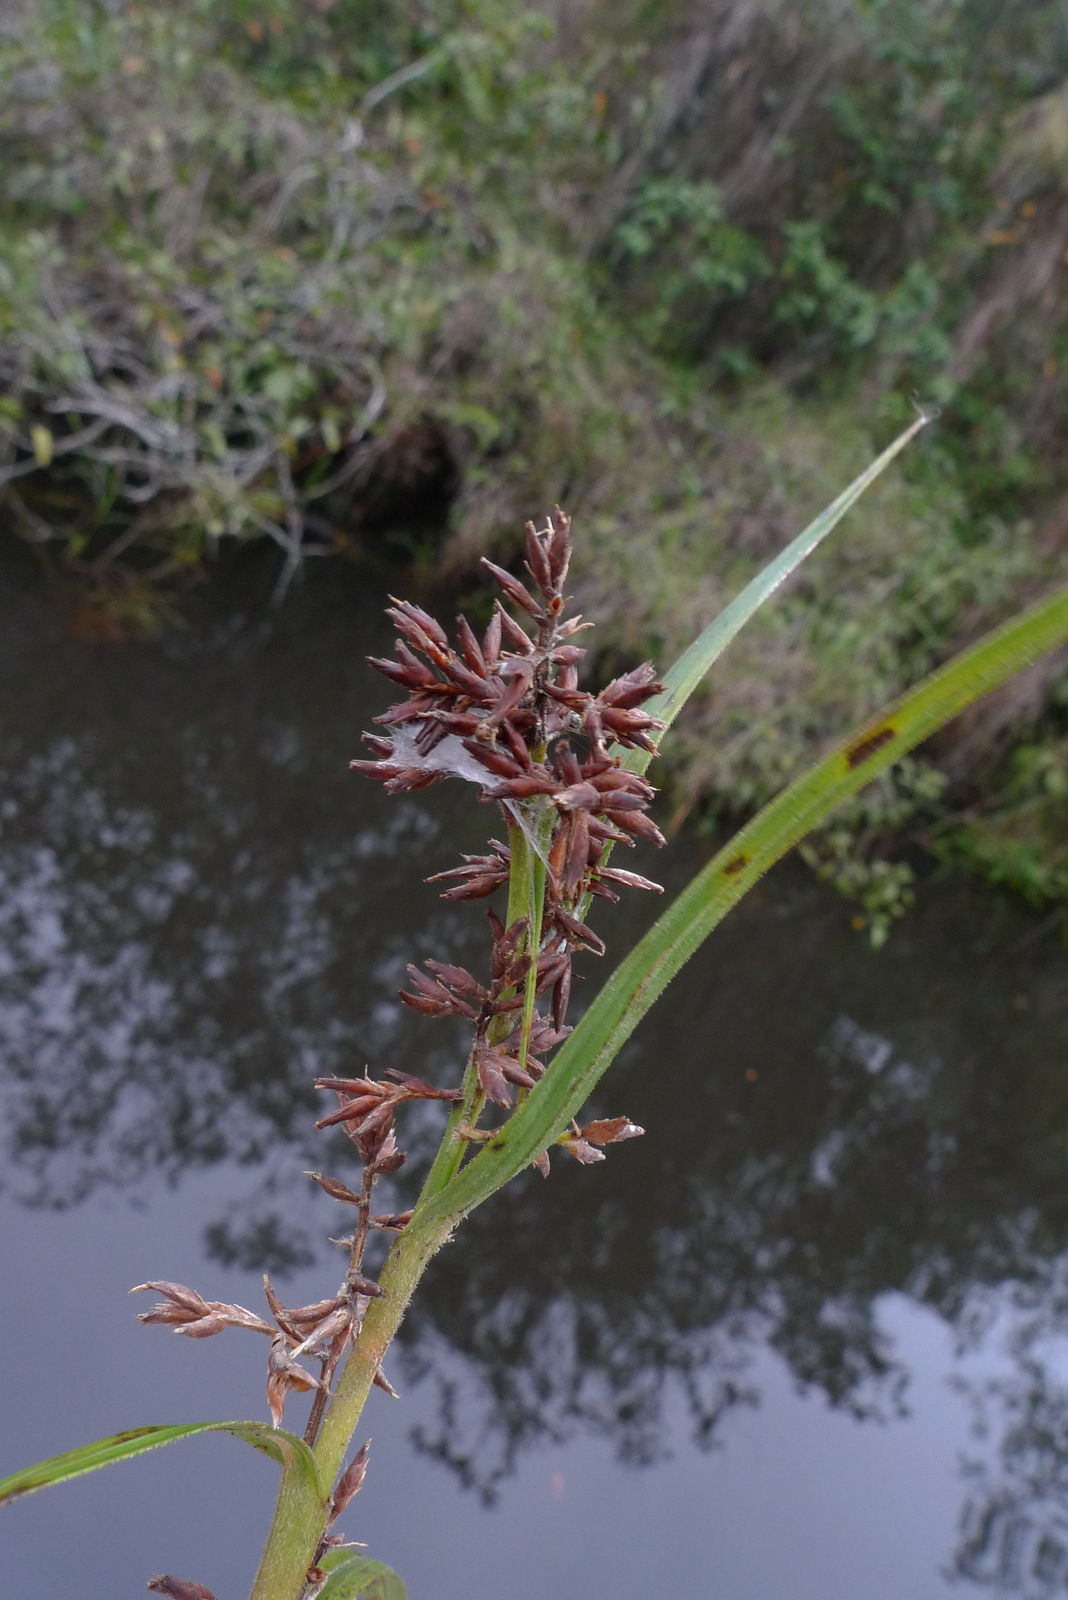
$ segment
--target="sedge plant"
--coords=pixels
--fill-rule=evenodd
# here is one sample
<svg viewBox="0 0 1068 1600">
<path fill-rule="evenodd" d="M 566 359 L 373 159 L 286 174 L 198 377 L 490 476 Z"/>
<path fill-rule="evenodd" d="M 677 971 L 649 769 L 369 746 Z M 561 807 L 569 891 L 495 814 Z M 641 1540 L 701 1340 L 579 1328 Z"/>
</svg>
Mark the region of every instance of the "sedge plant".
<svg viewBox="0 0 1068 1600">
<path fill-rule="evenodd" d="M 737 597 L 661 679 L 646 662 L 593 693 L 581 686 L 584 622 L 568 610 L 571 523 L 558 509 L 542 530 L 526 525 L 524 578 L 486 562 L 502 596 L 480 634 L 460 617 L 454 639 L 425 609 L 398 601 L 389 612 L 398 634 L 395 656 L 373 662 L 403 693 L 366 737 L 371 755 L 352 765 L 397 794 L 451 778 L 466 783 L 500 825 L 484 851 L 434 875 L 448 901 L 487 901 L 489 958 L 483 975 L 433 958 L 411 968 L 402 1000 L 425 1016 L 463 1019 L 471 1039 L 455 1083 L 442 1088 L 396 1068 L 317 1082 L 336 1102 L 317 1126 L 344 1128 L 353 1146 L 356 1176 L 310 1175 L 351 1217 L 347 1269 L 338 1291 L 311 1305 L 286 1307 L 265 1278 L 266 1316 L 161 1279 L 137 1286 L 159 1297 L 140 1319 L 198 1339 L 238 1326 L 268 1337 L 267 1399 L 271 1420 L 139 1427 L 47 1461 L 0 1481 L 2 1501 L 207 1429 L 228 1432 L 274 1457 L 282 1472 L 278 1498 L 251 1600 L 403 1600 L 403 1583 L 388 1567 L 346 1546 L 335 1526 L 368 1471 L 368 1446 L 351 1449 L 371 1387 L 391 1388 L 382 1365 L 424 1268 L 466 1216 L 529 1165 L 548 1176 L 551 1160 L 599 1163 L 611 1146 L 643 1132 L 624 1115 L 583 1121 L 583 1109 L 597 1081 L 675 973 L 758 878 L 847 798 L 974 701 L 1068 639 L 1068 585 L 1063 586 L 946 664 L 843 740 L 750 821 L 706 864 L 618 965 L 575 1026 L 567 1021 L 573 954 L 605 947 L 589 920 L 594 902 L 659 886 L 619 865 L 615 847 L 664 840 L 648 812 L 655 792 L 644 774 L 676 716 L 732 638 L 929 419 L 922 415 Z M 375 1211 L 374 1186 L 406 1159 L 397 1139 L 407 1102 L 442 1101 L 447 1109 L 444 1134 L 414 1207 L 400 1214 Z M 313 1395 L 303 1438 L 281 1427 L 286 1400 L 295 1389 Z M 213 1600 L 199 1583 L 161 1574 L 148 1587 L 177 1600 Z M 394 1238 L 377 1280 L 365 1268 L 365 1249 L 375 1231 Z"/>
</svg>

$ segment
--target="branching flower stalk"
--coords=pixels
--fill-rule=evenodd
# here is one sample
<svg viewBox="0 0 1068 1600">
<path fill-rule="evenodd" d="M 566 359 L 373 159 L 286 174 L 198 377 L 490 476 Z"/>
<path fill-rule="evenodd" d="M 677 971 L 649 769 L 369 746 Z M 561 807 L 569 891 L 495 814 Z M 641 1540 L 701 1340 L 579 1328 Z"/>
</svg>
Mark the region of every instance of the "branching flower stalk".
<svg viewBox="0 0 1068 1600">
<path fill-rule="evenodd" d="M 372 758 L 352 761 L 352 768 L 383 783 L 390 794 L 408 793 L 450 776 L 473 783 L 481 800 L 499 807 L 507 838 L 431 877 L 450 901 L 481 901 L 508 887 L 505 915 L 486 909 L 490 946 L 487 978 L 437 958 L 410 965 L 402 1002 L 427 1017 L 463 1018 L 471 1027 L 471 1043 L 461 1083 L 441 1089 L 394 1067 L 381 1077 L 320 1078 L 316 1087 L 336 1094 L 338 1107 L 318 1120 L 318 1128 L 343 1127 L 363 1167 L 359 1188 L 318 1172 L 308 1174 L 328 1195 L 356 1212 L 345 1278 L 334 1296 L 311 1305 L 287 1309 L 264 1279 L 271 1322 L 160 1280 L 141 1286 L 165 1297 L 140 1318 L 198 1339 L 237 1325 L 271 1336 L 266 1398 L 277 1428 L 290 1392 L 315 1391 L 304 1439 L 316 1452 L 325 1481 L 333 1481 L 365 1397 L 373 1383 L 393 1392 L 380 1364 L 420 1271 L 458 1219 L 446 1217 L 428 1232 L 419 1226 L 420 1206 L 447 1191 L 471 1151 L 492 1142 L 507 1119 L 549 1069 L 548 1057 L 571 1031 L 566 1021 L 576 951 L 604 952 L 604 943 L 584 920 L 592 898 L 617 900 L 620 886 L 660 891 L 648 878 L 607 865 L 613 845 L 665 841 L 647 811 L 655 789 L 621 762 L 625 750 L 653 753 L 662 722 L 641 707 L 664 690 L 649 662 L 614 680 L 595 695 L 579 687 L 582 619 L 569 613 L 565 590 L 572 550 L 570 521 L 558 508 L 545 529 L 525 528 L 527 583 L 487 559 L 485 566 L 503 593 L 481 638 L 461 616 L 454 646 L 439 623 L 419 606 L 398 600 L 388 612 L 398 633 L 394 658 L 372 658 L 372 665 L 406 692 L 403 699 L 376 720 L 381 731 L 364 735 Z M 379 1178 L 397 1171 L 406 1158 L 395 1137 L 397 1109 L 412 1100 L 440 1100 L 451 1105 L 445 1134 L 414 1212 L 372 1215 L 372 1191 Z M 359 1473 L 347 1469 L 315 1531 L 314 1547 L 297 1552 L 301 1584 L 283 1572 L 291 1553 L 269 1543 L 254 1595 L 289 1600 L 320 1581 L 318 1562 L 333 1537 L 326 1531 L 367 1471 L 364 1452 Z M 624 1115 L 569 1125 L 553 1142 L 582 1164 L 602 1161 L 607 1147 L 643 1132 Z M 375 1229 L 402 1234 L 379 1283 L 364 1273 L 364 1250 Z M 329 1399 L 340 1364 L 353 1351 L 331 1408 Z M 533 1164 L 548 1177 L 548 1148 L 538 1151 Z"/>
<path fill-rule="evenodd" d="M 379 719 L 393 735 L 366 737 L 377 759 L 351 763 L 398 793 L 419 788 L 452 773 L 476 783 L 484 800 L 500 802 L 504 810 L 509 843 L 490 840 L 490 854 L 470 857 L 430 881 L 448 882 L 445 899 L 480 900 L 509 883 L 507 921 L 488 911 L 492 941 L 490 985 L 484 986 L 464 969 L 430 960 L 409 970 L 413 988 L 400 996 L 407 1005 L 430 1016 L 461 1015 L 473 1024 L 474 1040 L 460 1101 L 423 1195 L 437 1193 L 460 1167 L 465 1142 L 483 1142 L 492 1135 L 476 1127 L 487 1100 L 506 1110 L 544 1074 L 543 1057 L 565 1038 L 573 952 L 581 947 L 603 953 L 604 944 L 582 919 L 582 906 L 590 895 L 617 899 L 614 883 L 659 889 L 648 880 L 607 866 L 612 843 L 664 839 L 646 813 L 654 790 L 643 777 L 621 766 L 620 750 L 655 750 L 650 734 L 663 725 L 639 707 L 664 689 L 649 663 L 612 682 L 597 697 L 578 688 L 578 665 L 586 651 L 571 641 L 584 626 L 579 617 L 567 618 L 564 591 L 571 554 L 570 523 L 558 510 L 547 529 L 526 529 L 526 566 L 536 591 L 488 560 L 484 564 L 533 629 L 529 632 L 498 602 L 481 642 L 461 617 L 456 651 L 433 618 L 416 606 L 399 602 L 389 613 L 398 628 L 397 660 L 375 659 L 373 665 L 408 691 L 408 698 Z M 577 1129 L 561 1141 L 579 1159 L 601 1159 L 604 1153 Z M 536 1006 L 543 995 L 549 1007 L 543 1015 Z"/>
</svg>

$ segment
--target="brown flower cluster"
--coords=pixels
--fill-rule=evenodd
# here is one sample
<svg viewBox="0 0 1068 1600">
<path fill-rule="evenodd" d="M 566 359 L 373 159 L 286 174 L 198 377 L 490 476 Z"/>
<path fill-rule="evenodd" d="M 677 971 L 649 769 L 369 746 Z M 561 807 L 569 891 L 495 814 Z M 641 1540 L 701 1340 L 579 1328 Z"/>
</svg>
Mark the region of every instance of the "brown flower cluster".
<svg viewBox="0 0 1068 1600">
<path fill-rule="evenodd" d="M 130 1292 L 152 1291 L 164 1297 L 137 1318 L 145 1325 L 170 1325 L 177 1334 L 197 1339 L 209 1337 L 234 1326 L 268 1335 L 273 1340 L 268 1363 L 267 1400 L 275 1427 L 280 1425 L 288 1392 L 317 1390 L 325 1394 L 333 1370 L 356 1334 L 370 1299 L 382 1293 L 375 1283 L 350 1270 L 336 1296 L 305 1306 L 287 1309 L 279 1299 L 265 1275 L 263 1286 L 274 1324 L 238 1305 L 205 1300 L 196 1290 L 165 1280 L 150 1280 Z M 319 1357 L 325 1372 L 317 1378 L 299 1364 L 299 1357 Z"/>
<path fill-rule="evenodd" d="M 424 1015 L 465 1017 L 475 1029 L 472 1058 L 482 1095 L 506 1109 L 544 1073 L 544 1057 L 565 1037 L 573 952 L 582 948 L 602 953 L 605 946 L 584 920 L 592 896 L 615 900 L 619 886 L 659 889 L 645 877 L 607 865 L 612 845 L 664 841 L 647 812 L 654 788 L 621 762 L 621 749 L 655 749 L 651 735 L 663 725 L 641 707 L 663 688 L 649 663 L 615 679 L 595 696 L 579 687 L 581 617 L 566 617 L 565 587 L 572 549 L 569 519 L 558 510 L 543 530 L 527 524 L 525 554 L 530 585 L 488 560 L 483 563 L 523 618 L 518 621 L 499 599 L 481 639 L 461 616 L 454 646 L 439 623 L 419 606 L 397 601 L 388 613 L 399 631 L 394 658 L 372 658 L 372 665 L 406 691 L 406 698 L 376 720 L 388 732 L 364 735 L 375 759 L 353 761 L 351 767 L 383 782 L 390 793 L 410 791 L 451 775 L 477 784 L 483 801 L 500 803 L 511 830 L 519 829 L 545 862 L 546 898 L 535 950 L 528 917 L 506 926 L 492 910 L 488 913 L 492 940 L 490 980 L 482 982 L 463 967 L 430 959 L 408 969 L 412 984 L 400 999 Z M 493 838 L 486 854 L 469 856 L 429 881 L 447 883 L 444 898 L 467 901 L 489 896 L 508 881 L 511 863 L 510 846 Z M 577 1128 L 560 1142 L 582 1161 L 601 1158 L 598 1142 Z M 546 998 L 524 1037 L 522 1014 L 533 967 L 533 995 Z M 594 1128 L 618 1127 L 614 1139 L 639 1131 L 624 1118 Z"/>
<path fill-rule="evenodd" d="M 324 1125 L 343 1122 L 364 1163 L 360 1190 L 317 1172 L 308 1174 L 331 1198 L 356 1207 L 356 1230 L 342 1241 L 350 1256 L 344 1279 L 335 1296 L 301 1307 L 285 1307 L 265 1275 L 264 1289 L 273 1324 L 240 1306 L 205 1300 L 195 1289 L 159 1279 L 137 1286 L 137 1291 L 153 1290 L 164 1298 L 138 1317 L 143 1323 L 170 1325 L 179 1335 L 204 1338 L 233 1327 L 246 1328 L 272 1337 L 267 1376 L 267 1403 L 275 1426 L 280 1426 L 289 1393 L 316 1391 L 304 1436 L 309 1443 L 314 1442 L 334 1373 L 351 1342 L 356 1338 L 369 1303 L 383 1292 L 362 1270 L 364 1251 L 372 1231 L 397 1231 L 405 1226 L 411 1213 L 371 1214 L 371 1192 L 379 1178 L 399 1169 L 405 1157 L 397 1148 L 391 1119 L 396 1105 L 406 1098 L 457 1099 L 458 1091 L 439 1091 L 406 1074 L 393 1071 L 390 1084 L 368 1080 L 323 1079 L 320 1086 L 336 1089 L 341 1103 L 339 1111 L 324 1119 Z M 301 1358 L 320 1361 L 318 1378 L 301 1364 Z M 393 1388 L 379 1370 L 374 1382 L 392 1395 Z"/>
<path fill-rule="evenodd" d="M 158 1279 L 137 1286 L 131 1292 L 152 1291 L 164 1297 L 147 1311 L 137 1314 L 141 1323 L 170 1325 L 176 1333 L 201 1339 L 235 1326 L 266 1334 L 272 1339 L 267 1368 L 267 1400 L 275 1428 L 280 1426 L 288 1393 L 316 1391 L 305 1439 L 312 1444 L 338 1363 L 356 1336 L 370 1300 L 383 1292 L 351 1266 L 336 1296 L 305 1306 L 286 1308 L 264 1275 L 264 1290 L 274 1325 L 238 1305 L 207 1301 L 197 1292 L 183 1285 Z M 344 1542 L 329 1531 L 365 1481 L 370 1441 L 362 1445 L 340 1476 L 332 1494 L 327 1526 L 314 1554 L 316 1564 L 326 1549 Z M 215 1600 L 210 1590 L 197 1583 L 161 1573 L 150 1580 L 147 1589 L 175 1600 Z M 326 1575 L 313 1564 L 303 1596 L 309 1600 L 325 1585 Z M 391 1228 L 402 1226 L 407 1217 L 368 1218 L 361 1217 L 366 1234 L 366 1224 Z M 300 1363 L 299 1357 L 319 1358 L 322 1373 L 317 1378 Z M 394 1391 L 379 1369 L 375 1383 L 393 1395 Z M 332 1181 L 311 1173 L 333 1195 Z M 346 1190 L 334 1198 L 347 1198 L 359 1204 L 360 1198 Z"/>
</svg>

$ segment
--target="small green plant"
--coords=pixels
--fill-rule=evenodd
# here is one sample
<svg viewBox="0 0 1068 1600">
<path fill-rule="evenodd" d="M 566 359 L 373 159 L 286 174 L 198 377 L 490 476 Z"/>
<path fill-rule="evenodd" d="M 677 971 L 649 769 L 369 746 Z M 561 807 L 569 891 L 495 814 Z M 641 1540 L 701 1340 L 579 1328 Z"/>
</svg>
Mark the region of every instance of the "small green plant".
<svg viewBox="0 0 1068 1600">
<path fill-rule="evenodd" d="M 588 1164 L 604 1160 L 606 1148 L 643 1132 L 624 1115 L 583 1121 L 583 1106 L 619 1049 L 683 963 L 768 868 L 848 800 L 971 702 L 1068 638 L 1068 584 L 970 648 L 853 732 L 777 797 L 709 861 L 616 968 L 574 1028 L 566 1021 L 573 952 L 605 949 L 587 919 L 594 899 L 615 900 L 621 888 L 657 889 L 655 883 L 613 864 L 614 846 L 663 839 L 647 813 L 654 791 L 644 775 L 668 728 L 728 643 L 925 423 L 923 415 L 721 612 L 662 679 L 646 662 L 593 693 L 580 687 L 583 621 L 567 612 L 570 522 L 558 509 L 544 529 L 526 529 L 526 580 L 486 563 L 517 616 L 500 600 L 480 635 L 461 617 L 455 639 L 421 607 L 397 601 L 390 613 L 399 634 L 395 657 L 374 662 L 404 693 L 367 738 L 371 756 L 352 764 L 398 793 L 455 776 L 500 814 L 506 836 L 436 876 L 448 900 L 469 901 L 507 893 L 505 914 L 489 909 L 489 971 L 481 976 L 436 958 L 411 967 L 405 1003 L 427 1016 L 465 1019 L 472 1038 L 459 1081 L 443 1088 L 396 1069 L 318 1082 L 338 1099 L 319 1127 L 343 1126 L 359 1159 L 359 1179 L 310 1174 L 353 1218 L 346 1275 L 337 1292 L 309 1306 L 286 1307 L 265 1279 L 268 1318 L 162 1279 L 140 1285 L 160 1298 L 140 1319 L 198 1339 L 238 1326 L 269 1338 L 267 1398 L 272 1421 L 137 1428 L 53 1459 L 0 1481 L 0 1502 L 206 1429 L 228 1431 L 279 1462 L 282 1486 L 251 1600 L 403 1600 L 403 1584 L 386 1566 L 347 1549 L 333 1528 L 367 1474 L 368 1445 L 348 1454 L 371 1386 L 389 1387 L 382 1364 L 425 1266 L 468 1214 L 529 1165 L 546 1174 L 557 1151 Z M 443 1101 L 449 1108 L 445 1132 L 416 1204 L 406 1213 L 375 1213 L 374 1185 L 406 1159 L 397 1142 L 398 1112 L 412 1100 Z M 280 1427 L 286 1401 L 293 1390 L 314 1395 L 303 1439 Z M 202 1585 L 160 1574 L 148 1587 L 175 1600 L 212 1600 Z M 396 1236 L 377 1282 L 365 1270 L 365 1248 L 374 1230 Z"/>
<path fill-rule="evenodd" d="M 816 832 L 799 847 L 805 862 L 860 909 L 853 926 L 867 929 L 872 947 L 879 948 L 886 942 L 894 924 L 913 904 L 915 873 L 907 862 L 885 858 L 880 849 L 888 837 L 910 831 L 936 807 L 945 787 L 945 776 L 933 765 L 908 756 L 865 790 L 839 808 L 832 823 Z"/>
</svg>

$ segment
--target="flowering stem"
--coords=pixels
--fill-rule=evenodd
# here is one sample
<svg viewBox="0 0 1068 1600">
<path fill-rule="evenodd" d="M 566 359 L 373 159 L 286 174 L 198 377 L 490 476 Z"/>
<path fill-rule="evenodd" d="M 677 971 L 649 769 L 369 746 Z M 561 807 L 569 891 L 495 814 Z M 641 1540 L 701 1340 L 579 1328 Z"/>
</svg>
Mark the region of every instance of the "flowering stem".
<svg viewBox="0 0 1068 1600">
<path fill-rule="evenodd" d="M 404 1098 L 452 1099 L 455 1105 L 419 1201 L 393 1246 L 320 1426 L 314 1452 L 322 1484 L 298 1486 L 286 1474 L 252 1600 L 297 1600 L 321 1552 L 333 1504 L 322 1486 L 333 1485 L 382 1362 L 426 1265 L 468 1209 L 455 1198 L 469 1189 L 465 1159 L 471 1142 L 496 1150 L 546 1068 L 537 1058 L 563 1038 L 572 949 L 595 938 L 571 914 L 583 885 L 596 879 L 606 840 L 636 835 L 663 841 L 644 813 L 652 789 L 606 754 L 606 739 L 651 749 L 649 730 L 661 725 L 638 707 L 660 689 L 649 662 L 614 680 L 596 697 L 578 688 L 578 662 L 587 652 L 571 642 L 581 620 L 564 618 L 571 547 L 569 520 L 557 509 L 548 528 L 526 527 L 526 564 L 538 598 L 518 578 L 488 562 L 487 567 L 524 619 L 521 624 L 499 603 L 481 641 L 461 618 L 456 648 L 435 618 L 409 602 L 397 602 L 389 613 L 399 629 L 395 657 L 372 663 L 406 690 L 409 699 L 377 720 L 392 732 L 365 736 L 377 759 L 352 763 L 401 792 L 448 774 L 475 775 L 485 798 L 503 802 L 510 840 L 438 877 L 450 881 L 449 898 L 482 898 L 508 883 L 507 921 L 490 912 L 494 944 L 489 987 L 461 967 L 435 959 L 408 968 L 413 987 L 400 998 L 422 1014 L 471 1019 L 475 1036 L 460 1090 L 441 1091 L 393 1068 L 382 1083 L 370 1079 L 322 1079 L 318 1086 L 336 1090 L 341 1104 L 319 1126 L 344 1122 L 365 1163 L 365 1187 L 359 1196 L 329 1180 L 361 1208 L 348 1282 L 354 1284 L 368 1222 L 370 1183 L 401 1160 L 393 1130 L 393 1109 Z M 500 1127 L 477 1129 L 488 1097 L 510 1114 Z M 599 1159 L 576 1128 L 572 1141 L 579 1159 Z M 551 1018 L 538 1016 L 538 991 L 552 991 Z M 620 1136 L 613 1122 L 602 1126 L 603 1141 Z M 315 1436 L 318 1407 L 308 1424 L 309 1443 Z M 549 949 L 542 952 L 548 902 Z M 530 1154 L 543 1162 L 544 1142 Z M 345 1331 L 355 1324 L 355 1299 Z"/>
<path fill-rule="evenodd" d="M 342 1353 L 340 1343 L 335 1340 L 322 1358 L 321 1386 L 315 1393 L 304 1435 L 305 1442 L 310 1446 L 314 1446 L 328 1400 L 329 1388 Z M 359 1272 L 370 1227 L 371 1197 L 375 1180 L 373 1167 L 366 1165 L 358 1201 L 358 1219 L 350 1250 L 350 1270 Z"/>
<path fill-rule="evenodd" d="M 538 848 L 532 848 L 524 829 L 515 823 L 509 826 L 510 867 L 507 921 L 508 926 L 523 918 L 528 918 L 528 949 L 532 959 L 526 982 L 520 1061 L 525 1068 L 535 998 L 537 957 L 540 944 L 545 891 L 545 864 L 539 852 L 547 850 L 553 816 L 546 806 L 536 817 L 532 827 Z M 463 1100 L 452 1108 L 441 1143 L 420 1195 L 420 1204 L 441 1193 L 460 1169 L 467 1145 L 460 1131 L 463 1125 L 475 1127 L 485 1101 L 471 1052 L 463 1080 Z M 492 1041 L 498 1019 L 494 1018 L 489 1031 Z M 502 1032 L 507 1032 L 507 1024 L 502 1020 Z"/>
<path fill-rule="evenodd" d="M 384 1356 L 398 1328 L 424 1268 L 458 1222 L 460 1214 L 439 1211 L 429 1223 L 419 1216 L 424 1202 L 441 1194 L 460 1167 L 466 1149 L 459 1126 L 476 1122 L 484 1101 L 472 1055 L 464 1077 L 464 1100 L 455 1106 L 411 1221 L 394 1244 L 379 1280 L 384 1296 L 373 1299 L 321 1425 L 315 1451 L 324 1483 L 334 1482 Z M 312 1490 L 284 1477 L 276 1510 L 251 1600 L 296 1600 L 313 1559 L 329 1513 L 329 1502 L 317 1502 Z M 545 865 L 521 826 L 510 827 L 511 868 L 509 885 L 508 924 L 527 917 L 531 964 L 526 983 L 522 1034 L 524 1060 L 533 1011 L 545 889 Z M 552 824 L 548 808 L 535 821 L 537 844 L 544 851 Z"/>
<path fill-rule="evenodd" d="M 541 943 L 546 881 L 545 855 L 551 838 L 552 812 L 543 806 L 533 826 L 537 848 L 532 848 L 525 834 L 518 826 L 510 828 L 510 844 L 514 862 L 517 846 L 521 846 L 522 874 L 517 876 L 513 868 L 513 882 L 521 875 L 522 882 L 516 884 L 518 905 L 515 913 L 509 900 L 509 921 L 514 920 L 514 916 L 526 916 L 529 922 L 527 947 L 532 961 L 526 978 L 520 1047 L 518 1055 L 521 1068 L 526 1069 L 537 984 L 537 966 Z"/>
<path fill-rule="evenodd" d="M 478 1083 L 472 1050 L 464 1075 L 463 1084 L 464 1099 L 452 1106 L 447 1120 L 445 1132 L 419 1197 L 420 1204 L 441 1192 L 455 1175 L 461 1163 L 465 1150 L 465 1142 L 460 1132 L 461 1125 L 467 1123 L 473 1126 L 480 1112 L 483 1099 Z"/>
</svg>

